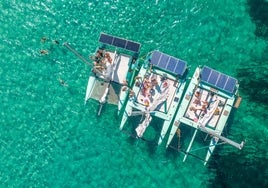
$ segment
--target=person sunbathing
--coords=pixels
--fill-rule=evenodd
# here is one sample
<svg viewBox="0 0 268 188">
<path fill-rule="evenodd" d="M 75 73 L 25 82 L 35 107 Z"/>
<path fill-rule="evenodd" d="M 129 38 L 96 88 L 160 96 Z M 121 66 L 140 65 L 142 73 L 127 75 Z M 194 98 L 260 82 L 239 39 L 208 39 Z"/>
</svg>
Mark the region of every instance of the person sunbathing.
<svg viewBox="0 0 268 188">
<path fill-rule="evenodd" d="M 202 112 L 206 113 L 208 105 L 208 102 L 206 101 L 202 101 L 202 104 L 200 106 L 196 107 L 192 106 L 190 107 L 190 111 L 192 111 L 196 112 L 197 110 L 204 111 Z"/>
<path fill-rule="evenodd" d="M 112 63 L 112 59 L 109 53 L 105 53 L 105 57 L 110 64 Z"/>
<path fill-rule="evenodd" d="M 197 105 L 200 105 L 201 103 L 201 93 L 199 91 L 196 91 L 195 95 L 194 93 L 194 98 L 195 96 L 193 103 Z"/>
</svg>

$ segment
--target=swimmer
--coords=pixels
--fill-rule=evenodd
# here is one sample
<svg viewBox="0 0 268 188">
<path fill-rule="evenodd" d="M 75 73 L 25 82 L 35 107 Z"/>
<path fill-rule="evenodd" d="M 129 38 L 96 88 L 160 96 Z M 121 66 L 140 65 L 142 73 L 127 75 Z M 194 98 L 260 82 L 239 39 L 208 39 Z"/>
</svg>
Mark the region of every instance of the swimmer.
<svg viewBox="0 0 268 188">
<path fill-rule="evenodd" d="M 54 43 L 58 45 L 59 43 L 59 41 L 57 40 L 53 40 L 53 44 Z"/>
<path fill-rule="evenodd" d="M 65 81 L 60 78 L 58 78 L 58 80 L 62 86 L 67 87 L 68 87 L 68 85 Z"/>
<path fill-rule="evenodd" d="M 48 55 L 49 53 L 49 51 L 47 50 L 40 50 L 40 54 L 43 55 Z"/>
<path fill-rule="evenodd" d="M 47 37 L 42 37 L 41 40 L 42 43 L 46 42 L 48 39 Z"/>
</svg>

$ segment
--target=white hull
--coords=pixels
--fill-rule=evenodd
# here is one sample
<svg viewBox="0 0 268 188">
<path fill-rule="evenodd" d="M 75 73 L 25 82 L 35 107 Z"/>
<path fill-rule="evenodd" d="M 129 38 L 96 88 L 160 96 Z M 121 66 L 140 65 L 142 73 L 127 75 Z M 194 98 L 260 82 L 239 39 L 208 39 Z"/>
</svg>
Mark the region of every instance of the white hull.
<svg viewBox="0 0 268 188">
<path fill-rule="evenodd" d="M 126 87 L 126 86 L 122 86 L 119 97 L 118 106 L 118 115 L 119 115 L 121 110 L 124 105 L 128 95 L 129 91 L 128 89 L 124 90 L 124 87 Z"/>
<path fill-rule="evenodd" d="M 171 129 L 170 134 L 168 138 L 167 144 L 166 145 L 166 149 L 168 147 L 172 140 L 175 135 L 177 128 L 178 130 L 179 125 L 179 121 L 174 121 L 174 122 Z"/>
<path fill-rule="evenodd" d="M 183 97 L 182 101 L 179 108 L 176 116 L 175 117 L 174 122 L 171 129 L 167 144 L 166 143 L 166 148 L 168 147 L 172 140 L 175 134 L 178 127 L 178 122 L 180 122 L 182 117 L 183 117 L 184 113 L 187 109 L 188 105 L 188 101 L 189 102 L 186 97 Z M 198 83 L 199 73 L 200 75 L 200 70 L 198 69 L 197 68 L 192 79 L 187 89 L 186 94 L 186 95 L 191 92 Z"/>
<path fill-rule="evenodd" d="M 169 146 L 178 128 L 180 123 L 182 123 L 195 129 L 194 134 L 188 147 L 183 161 L 185 161 L 189 153 L 191 153 L 191 148 L 195 138 L 197 131 L 203 131 L 209 135 L 213 135 L 208 146 L 203 148 L 209 148 L 204 159 L 204 166 L 208 162 L 219 140 L 221 140 L 225 143 L 227 143 L 239 149 L 243 148 L 244 142 L 239 144 L 220 135 L 225 127 L 235 101 L 235 95 L 237 91 L 238 87 L 236 79 L 205 66 L 202 69 L 198 68 L 195 71 L 194 75 L 191 80 L 187 89 L 184 97 L 177 114 L 173 125 L 170 132 L 166 147 Z"/>
<path fill-rule="evenodd" d="M 127 104 L 127 105 L 124 111 L 120 126 L 120 129 L 121 131 L 126 123 L 126 121 L 127 121 L 129 116 L 131 115 L 132 111 L 132 107 L 131 106 Z"/>
<path fill-rule="evenodd" d="M 206 156 L 205 160 L 204 165 L 206 165 L 214 150 L 217 144 L 219 139 L 215 137 L 213 137 L 210 142 L 208 150 Z"/>
<path fill-rule="evenodd" d="M 85 100 L 85 105 L 87 101 L 90 97 L 94 87 L 96 81 L 96 77 L 92 76 L 89 76 L 87 87 L 86 91 Z"/>
<path fill-rule="evenodd" d="M 180 103 L 175 103 L 174 101 L 174 103 L 169 110 L 169 116 L 170 120 L 166 120 L 164 121 L 160 136 L 158 141 L 158 145 L 160 145 L 162 142 L 169 128 L 170 127 L 175 114 L 178 107 L 178 104 Z M 181 84 L 179 91 L 177 91 L 176 97 L 178 97 L 180 101 L 182 97 L 182 95 L 186 84 L 185 82 Z"/>
</svg>

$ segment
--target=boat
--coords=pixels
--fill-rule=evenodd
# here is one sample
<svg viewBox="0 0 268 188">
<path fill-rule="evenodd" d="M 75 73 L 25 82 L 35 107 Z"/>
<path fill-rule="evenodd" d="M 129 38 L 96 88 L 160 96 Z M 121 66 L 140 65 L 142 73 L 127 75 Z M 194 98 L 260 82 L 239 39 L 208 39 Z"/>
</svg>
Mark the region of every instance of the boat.
<svg viewBox="0 0 268 188">
<path fill-rule="evenodd" d="M 237 79 L 206 66 L 198 66 L 195 71 L 186 90 L 185 94 L 174 120 L 167 142 L 166 147 L 177 148 L 171 144 L 176 134 L 179 139 L 178 144 L 178 150 L 183 150 L 184 154 L 183 162 L 187 159 L 188 155 L 196 156 L 204 161 L 204 165 L 206 165 L 210 158 L 216 146 L 225 143 L 227 143 L 239 149 L 243 148 L 245 142 L 237 143 L 223 136 L 222 135 L 224 129 L 227 125 L 232 109 L 238 108 L 242 99 L 238 94 L 239 84 Z M 196 148 L 192 148 L 198 134 L 205 135 L 205 139 L 198 143 Z M 190 132 L 190 138 L 183 137 L 185 140 L 183 145 L 181 143 L 183 135 L 186 131 Z M 207 149 L 207 151 L 201 152 L 202 156 L 197 156 L 196 152 L 202 149 Z M 185 150 L 181 147 L 188 145 L 185 143 L 189 143 L 187 149 Z M 200 146 L 203 142 L 206 146 Z"/>
<path fill-rule="evenodd" d="M 99 39 L 100 46 L 96 50 L 95 54 L 90 57 L 92 61 L 92 68 L 89 77 L 84 101 L 85 105 L 90 98 L 100 101 L 99 102 L 100 106 L 98 112 L 100 116 L 103 105 L 106 103 L 118 105 L 118 113 L 122 108 L 127 98 L 128 94 L 128 89 L 131 84 L 138 66 L 138 58 L 141 45 L 140 43 L 114 36 L 105 33 L 101 33 Z"/>
<path fill-rule="evenodd" d="M 135 82 L 130 90 L 129 95 L 121 121 L 120 130 L 122 130 L 130 116 L 142 116 L 142 122 L 136 127 L 135 132 L 137 138 L 142 138 L 144 133 L 150 124 L 153 117 L 161 118 L 164 121 L 161 130 L 160 136 L 157 143 L 159 145 L 161 144 L 170 126 L 181 100 L 186 83 L 186 79 L 188 72 L 187 62 L 164 53 L 157 50 L 149 53 L 140 69 L 138 74 L 135 78 Z"/>
</svg>

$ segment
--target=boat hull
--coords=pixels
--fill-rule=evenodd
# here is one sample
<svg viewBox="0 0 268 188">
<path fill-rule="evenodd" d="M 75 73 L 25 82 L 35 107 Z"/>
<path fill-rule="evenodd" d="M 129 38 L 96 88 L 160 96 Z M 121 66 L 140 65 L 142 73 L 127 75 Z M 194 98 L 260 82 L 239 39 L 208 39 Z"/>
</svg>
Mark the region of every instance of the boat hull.
<svg viewBox="0 0 268 188">
<path fill-rule="evenodd" d="M 119 116 L 120 112 L 124 105 L 126 101 L 129 91 L 130 90 L 126 87 L 128 86 L 122 86 L 121 90 L 120 91 L 118 105 L 118 114 Z"/>
<path fill-rule="evenodd" d="M 195 129 L 195 132 L 189 145 L 187 149 L 186 154 L 183 161 L 185 161 L 188 155 L 191 151 L 195 136 L 197 131 L 201 131 L 206 133 L 208 135 L 213 135 L 209 143 L 205 147 L 201 147 L 200 149 L 207 148 L 206 155 L 202 155 L 202 159 L 204 156 L 204 165 L 206 165 L 212 154 L 219 140 L 223 140 L 222 141 L 240 149 L 243 147 L 243 143 L 239 144 L 226 138 L 221 135 L 227 123 L 230 114 L 234 105 L 235 100 L 236 96 L 235 96 L 238 89 L 238 85 L 236 79 L 205 66 L 201 69 L 200 67 L 196 68 L 195 72 L 190 82 L 171 129 L 169 137 L 166 146 L 167 147 L 169 146 L 178 128 L 180 123 L 184 124 Z"/>
<path fill-rule="evenodd" d="M 120 125 L 120 129 L 121 131 L 124 127 L 128 119 L 132 112 L 132 107 L 131 106 L 127 104 L 124 111 L 121 121 Z"/>
<path fill-rule="evenodd" d="M 86 91 L 85 100 L 85 105 L 87 101 L 90 97 L 92 93 L 94 86 L 96 82 L 96 77 L 94 76 L 89 76 L 87 87 Z"/>
<path fill-rule="evenodd" d="M 179 88 L 176 92 L 175 98 L 176 100 L 177 101 L 173 100 L 173 104 L 171 106 L 169 110 L 169 115 L 168 113 L 169 120 L 166 120 L 164 121 L 160 136 L 158 141 L 158 145 L 160 145 L 165 137 L 170 127 L 173 120 L 175 113 L 176 115 L 177 110 L 179 107 L 180 102 L 183 94 L 183 92 L 185 88 L 186 82 L 182 82 Z"/>
</svg>

